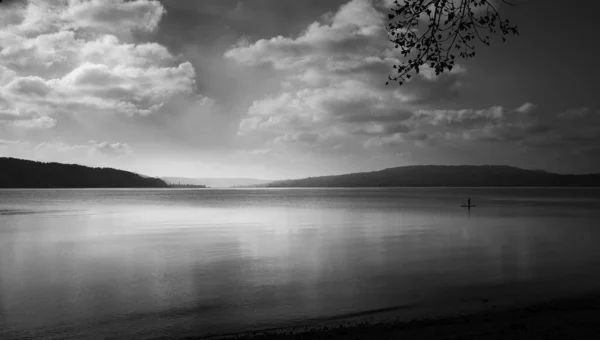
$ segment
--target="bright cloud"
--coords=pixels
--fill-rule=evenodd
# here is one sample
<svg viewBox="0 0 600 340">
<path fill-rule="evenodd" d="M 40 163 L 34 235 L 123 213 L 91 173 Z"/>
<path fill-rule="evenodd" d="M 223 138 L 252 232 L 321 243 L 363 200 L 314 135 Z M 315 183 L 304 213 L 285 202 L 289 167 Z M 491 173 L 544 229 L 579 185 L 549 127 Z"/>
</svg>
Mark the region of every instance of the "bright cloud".
<svg viewBox="0 0 600 340">
<path fill-rule="evenodd" d="M 90 1 L 80 0 L 70 0 L 69 5 L 65 11 L 60 14 L 60 18 L 69 24 L 76 27 L 91 28 L 99 29 L 103 31 L 112 31 L 117 32 L 120 30 L 145 30 L 150 31 L 155 29 L 165 11 L 163 7 L 158 1 L 150 0 L 138 0 L 129 2 L 121 1 L 116 1 L 94 0 Z"/>
<path fill-rule="evenodd" d="M 528 103 L 525 103 L 516 109 L 517 112 L 524 113 L 529 113 L 536 109 L 536 105 L 532 103 L 526 102 Z"/>
<path fill-rule="evenodd" d="M 411 111 L 417 108 L 420 102 L 454 97 L 457 89 L 456 80 L 457 75 L 464 72 L 464 68 L 458 68 L 452 75 L 436 78 L 424 69 L 420 77 L 401 89 L 384 85 L 393 64 L 400 62 L 397 52 L 390 46 L 385 28 L 385 16 L 379 1 L 361 0 L 352 0 L 321 22 L 311 23 L 297 38 L 279 36 L 254 42 L 242 41 L 225 53 L 226 57 L 246 66 L 269 65 L 287 75 L 280 92 L 255 101 L 248 110 L 248 115 L 240 124 L 240 138 L 255 142 L 268 141 L 295 143 L 305 147 L 307 138 L 296 138 L 303 133 L 311 133 L 310 143 L 323 143 L 321 147 L 337 147 L 350 139 L 359 140 L 370 134 L 395 133 L 406 128 L 399 123 L 411 116 Z"/>
<path fill-rule="evenodd" d="M 58 114 L 107 114 L 148 115 L 154 113 L 173 96 L 193 93 L 195 85 L 195 71 L 190 63 L 181 61 L 164 47 L 155 43 L 133 43 L 130 37 L 135 31 L 151 31 L 156 29 L 165 10 L 159 2 L 154 0 L 116 1 L 86 0 L 65 0 L 54 2 L 31 1 L 3 8 L 4 21 L 0 25 L 0 106 L 0 121 L 17 128 L 51 128 L 55 126 Z"/>
<path fill-rule="evenodd" d="M 373 4 L 366 0 L 355 0 L 345 5 L 324 24 L 316 22 L 308 26 L 304 32 L 297 38 L 279 36 L 269 39 L 262 39 L 252 44 L 244 41 L 227 52 L 225 56 L 236 60 L 241 63 L 248 64 L 269 63 L 278 69 L 290 69 L 304 67 L 315 64 L 328 67 L 333 70 L 359 66 L 366 61 L 364 57 L 381 54 L 381 50 L 387 48 L 387 37 L 384 26 L 383 14 L 374 8 Z M 349 65 L 341 65 L 345 62 Z"/>
<path fill-rule="evenodd" d="M 45 142 L 37 143 L 21 140 L 0 140 L 0 149 L 4 156 L 13 156 L 19 158 L 26 158 L 41 161 L 51 161 L 76 162 L 97 165 L 112 161 L 119 157 L 124 157 L 132 153 L 132 148 L 126 143 L 115 142 L 111 143 L 105 141 L 99 142 L 91 140 L 86 143 L 78 144 L 70 144 L 60 141 Z"/>
</svg>

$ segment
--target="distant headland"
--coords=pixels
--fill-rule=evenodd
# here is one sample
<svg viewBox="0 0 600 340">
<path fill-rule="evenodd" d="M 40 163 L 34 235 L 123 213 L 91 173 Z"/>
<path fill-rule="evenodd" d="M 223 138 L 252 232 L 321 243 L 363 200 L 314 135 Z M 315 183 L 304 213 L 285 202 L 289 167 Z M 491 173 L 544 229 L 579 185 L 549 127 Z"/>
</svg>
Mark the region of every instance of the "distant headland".
<svg viewBox="0 0 600 340">
<path fill-rule="evenodd" d="M 378 171 L 329 176 L 313 177 L 298 179 L 275 181 L 261 186 L 266 187 L 280 188 L 287 187 L 575 187 L 600 186 L 600 174 L 572 175 L 566 175 L 547 172 L 540 170 L 529 170 L 508 166 L 485 165 L 477 166 L 462 165 L 458 166 L 432 165 L 421 165 L 390 168 Z"/>
<path fill-rule="evenodd" d="M 0 188 L 165 188 L 169 187 L 162 179 L 145 177 L 135 173 L 109 168 L 95 168 L 73 164 L 47 163 L 11 158 L 0 158 Z"/>
</svg>

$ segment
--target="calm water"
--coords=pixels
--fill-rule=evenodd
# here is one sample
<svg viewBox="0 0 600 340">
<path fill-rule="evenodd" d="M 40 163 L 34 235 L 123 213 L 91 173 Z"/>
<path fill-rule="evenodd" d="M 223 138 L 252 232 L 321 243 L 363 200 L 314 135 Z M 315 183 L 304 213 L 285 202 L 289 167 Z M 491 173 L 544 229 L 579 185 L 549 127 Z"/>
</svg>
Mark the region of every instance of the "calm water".
<svg viewBox="0 0 600 340">
<path fill-rule="evenodd" d="M 0 190 L 0 339 L 28 335 L 66 338 L 149 335 L 219 333 L 282 326 L 389 308 L 410 316 L 422 308 L 456 310 L 468 305 L 485 304 L 484 297 L 497 304 L 556 297 L 600 290 L 600 189 L 475 189 L 415 188 L 411 189 L 182 190 Z M 469 212 L 458 206 L 469 196 L 477 206 Z"/>
</svg>

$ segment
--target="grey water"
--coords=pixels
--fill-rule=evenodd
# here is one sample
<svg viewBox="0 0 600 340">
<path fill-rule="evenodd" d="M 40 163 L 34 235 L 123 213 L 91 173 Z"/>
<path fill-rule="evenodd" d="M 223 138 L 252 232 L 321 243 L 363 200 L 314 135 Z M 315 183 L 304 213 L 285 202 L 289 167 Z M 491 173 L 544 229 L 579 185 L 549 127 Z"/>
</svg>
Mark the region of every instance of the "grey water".
<svg viewBox="0 0 600 340">
<path fill-rule="evenodd" d="M 421 310 L 453 312 L 469 305 L 503 304 L 600 292 L 600 190 L 591 188 L 570 189 L 548 188 L 398 188 L 384 189 L 81 190 L 0 190 L 0 338 L 38 337 L 55 338 L 94 338 L 223 333 L 287 326 L 353 315 L 377 315 L 376 311 L 399 311 L 409 318 Z M 468 197 L 476 207 L 470 210 L 459 207 Z"/>
</svg>

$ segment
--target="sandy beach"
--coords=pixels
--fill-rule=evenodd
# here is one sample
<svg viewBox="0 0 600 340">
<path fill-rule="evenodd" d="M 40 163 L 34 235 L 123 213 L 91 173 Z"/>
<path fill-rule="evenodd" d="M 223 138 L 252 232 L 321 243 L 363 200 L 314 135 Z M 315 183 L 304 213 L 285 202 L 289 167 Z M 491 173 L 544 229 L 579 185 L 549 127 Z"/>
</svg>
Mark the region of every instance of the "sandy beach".
<svg viewBox="0 0 600 340">
<path fill-rule="evenodd" d="M 411 321 L 401 320 L 372 321 L 362 320 L 339 322 L 286 329 L 282 329 L 208 337 L 201 339 L 484 339 L 588 339 L 597 337 L 600 332 L 600 296 L 581 296 L 578 297 L 510 308 L 496 308 L 492 306 L 486 311 L 457 316 L 415 320 Z"/>
</svg>

